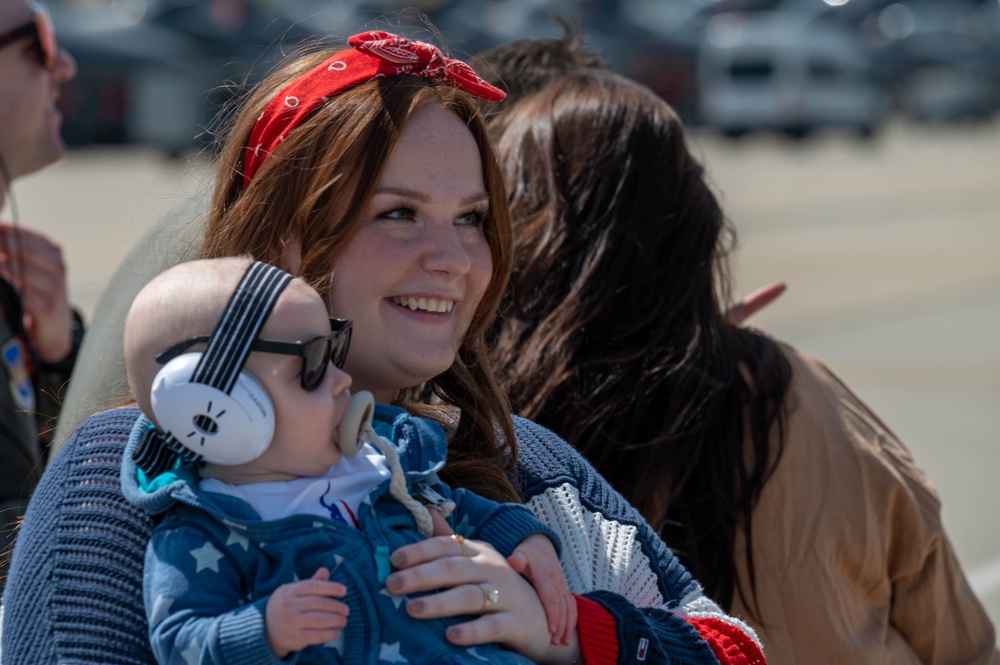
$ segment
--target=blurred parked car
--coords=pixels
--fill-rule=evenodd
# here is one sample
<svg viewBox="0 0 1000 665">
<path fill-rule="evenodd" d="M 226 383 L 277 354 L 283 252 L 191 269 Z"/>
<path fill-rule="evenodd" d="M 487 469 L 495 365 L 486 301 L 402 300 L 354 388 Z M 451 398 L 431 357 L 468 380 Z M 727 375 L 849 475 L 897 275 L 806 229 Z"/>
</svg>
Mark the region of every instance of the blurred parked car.
<svg viewBox="0 0 1000 665">
<path fill-rule="evenodd" d="M 688 122 L 715 122 L 702 116 L 704 100 L 701 75 L 694 76 L 702 44 L 710 40 L 709 31 L 720 37 L 745 25 L 753 26 L 776 16 L 796 16 L 817 33 L 840 32 L 846 47 L 866 62 L 873 83 L 884 90 L 882 104 L 914 120 L 950 122 L 991 116 L 1000 106 L 1000 4 L 995 0 L 669 0 L 607 0 L 597 3 L 618 13 L 626 23 L 640 26 L 655 39 L 640 37 L 632 41 L 631 57 L 621 70 L 645 82 L 676 106 Z M 776 36 L 775 48 L 780 48 L 781 35 Z"/>
<path fill-rule="evenodd" d="M 808 24 L 798 13 L 771 12 L 759 15 L 718 14 L 712 19 L 699 52 L 697 71 L 701 117 L 705 125 L 735 137 L 754 131 L 776 131 L 800 139 L 819 129 L 844 128 L 864 137 L 872 136 L 888 112 L 888 98 L 873 71 L 870 59 L 853 34 L 836 26 Z"/>
<path fill-rule="evenodd" d="M 815 23 L 836 24 L 856 32 L 872 55 L 874 65 L 884 79 L 890 82 L 896 110 L 911 119 L 926 122 L 952 122 L 989 117 L 1000 108 L 1000 4 L 994 0 L 850 0 L 838 6 L 829 6 L 816 14 Z M 783 0 L 783 5 L 804 3 L 809 0 Z"/>
<path fill-rule="evenodd" d="M 960 0 L 943 3 L 926 0 L 909 0 L 891 4 L 865 17 L 862 25 L 880 44 L 876 50 L 896 67 L 892 73 L 900 111 L 915 120 L 929 122 L 952 122 L 990 117 L 1000 106 L 1000 3 L 990 5 Z"/>
<path fill-rule="evenodd" d="M 801 137 L 821 127 L 840 126 L 868 135 L 876 130 L 889 106 L 916 120 L 946 122 L 991 116 L 1000 106 L 1000 3 L 996 0 L 48 0 L 60 37 L 81 64 L 78 77 L 66 85 L 59 103 L 65 115 L 64 130 L 70 144 L 122 142 L 153 144 L 173 155 L 205 146 L 220 108 L 304 40 L 342 42 L 356 31 L 390 26 L 408 36 L 443 43 L 455 57 L 465 57 L 518 38 L 559 36 L 558 16 L 582 27 L 585 40 L 615 69 L 642 82 L 668 101 L 688 124 L 708 123 L 732 134 L 768 128 Z"/>
</svg>

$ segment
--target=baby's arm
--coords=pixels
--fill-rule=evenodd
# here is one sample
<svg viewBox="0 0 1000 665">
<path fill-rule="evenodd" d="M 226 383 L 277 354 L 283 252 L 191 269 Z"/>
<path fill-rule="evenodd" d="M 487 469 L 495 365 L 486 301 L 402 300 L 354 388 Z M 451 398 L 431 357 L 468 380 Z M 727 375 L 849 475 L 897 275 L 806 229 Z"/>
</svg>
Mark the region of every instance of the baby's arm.
<svg viewBox="0 0 1000 665">
<path fill-rule="evenodd" d="M 159 663 L 172 665 L 187 662 L 267 662 L 287 656 L 290 650 L 333 639 L 346 623 L 347 605 L 333 599 L 347 594 L 342 584 L 329 582 L 329 571 L 319 569 L 312 578 L 280 586 L 270 593 L 248 597 L 245 572 L 248 564 L 239 540 L 226 526 L 203 519 L 189 521 L 170 514 L 152 534 L 145 563 L 144 596 L 150 627 L 150 645 Z"/>
<path fill-rule="evenodd" d="M 346 596 L 346 588 L 341 584 L 329 581 L 331 573 L 325 568 L 320 568 L 310 579 L 279 586 L 271 595 L 266 604 L 265 617 L 268 642 L 278 657 L 284 659 L 291 653 L 313 645 L 323 644 L 336 638 L 347 622 L 348 605 L 333 599 Z"/>
<path fill-rule="evenodd" d="M 577 622 L 577 610 L 575 601 L 568 588 L 553 542 L 546 536 L 536 532 L 524 539 L 507 559 L 513 568 L 530 582 L 538 595 L 546 614 L 553 644 L 569 644 Z"/>
</svg>

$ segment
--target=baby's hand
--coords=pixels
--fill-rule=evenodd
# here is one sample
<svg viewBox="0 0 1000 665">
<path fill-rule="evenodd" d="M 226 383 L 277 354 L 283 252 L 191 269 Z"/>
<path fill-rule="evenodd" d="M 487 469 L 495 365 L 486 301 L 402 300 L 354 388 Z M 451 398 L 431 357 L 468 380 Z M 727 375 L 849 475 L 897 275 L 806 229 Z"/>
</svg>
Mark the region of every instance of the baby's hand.
<svg viewBox="0 0 1000 665">
<path fill-rule="evenodd" d="M 284 659 L 291 653 L 312 645 L 323 644 L 336 638 L 347 622 L 348 606 L 344 603 L 332 599 L 346 596 L 347 590 L 343 584 L 329 581 L 330 574 L 327 568 L 321 568 L 309 579 L 278 586 L 266 603 L 265 620 L 269 644 L 279 658 Z"/>
<path fill-rule="evenodd" d="M 577 622 L 577 610 L 575 600 L 570 593 L 553 544 L 548 537 L 541 534 L 532 534 L 520 543 L 508 559 L 511 566 L 532 584 L 544 608 L 548 622 L 548 628 L 552 636 L 552 644 L 569 644 Z"/>
</svg>

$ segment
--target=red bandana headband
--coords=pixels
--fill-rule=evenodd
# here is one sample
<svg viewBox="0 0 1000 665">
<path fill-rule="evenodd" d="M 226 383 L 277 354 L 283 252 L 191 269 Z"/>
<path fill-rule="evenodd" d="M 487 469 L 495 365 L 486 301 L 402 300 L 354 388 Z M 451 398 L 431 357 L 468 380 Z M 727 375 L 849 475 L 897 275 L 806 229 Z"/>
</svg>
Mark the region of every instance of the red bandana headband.
<svg viewBox="0 0 1000 665">
<path fill-rule="evenodd" d="M 352 48 L 338 53 L 280 91 L 270 103 L 258 119 L 251 134 L 244 161 L 244 190 L 248 185 L 266 156 L 275 149 L 288 133 L 298 126 L 324 103 L 332 97 L 372 78 L 410 74 L 433 79 L 444 79 L 461 90 L 488 101 L 501 101 L 506 96 L 504 92 L 483 80 L 464 62 L 445 57 L 437 47 L 427 43 L 409 39 L 383 31 L 373 31 L 349 37 L 348 43 Z"/>
</svg>

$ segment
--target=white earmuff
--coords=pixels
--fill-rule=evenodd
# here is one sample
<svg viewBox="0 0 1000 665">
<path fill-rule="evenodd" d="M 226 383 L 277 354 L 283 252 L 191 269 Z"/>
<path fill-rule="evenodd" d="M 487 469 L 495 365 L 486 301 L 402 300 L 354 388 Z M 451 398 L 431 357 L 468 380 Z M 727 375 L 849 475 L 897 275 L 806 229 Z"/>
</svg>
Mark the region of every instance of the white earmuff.
<svg viewBox="0 0 1000 665">
<path fill-rule="evenodd" d="M 369 391 L 360 391 L 354 394 L 341 420 L 339 431 L 339 443 L 342 454 L 348 457 L 354 457 L 358 452 L 362 444 L 361 435 L 364 429 L 370 429 L 374 411 L 374 397 Z"/>
<path fill-rule="evenodd" d="M 244 370 L 240 373 L 230 394 L 211 386 L 190 381 L 202 354 L 197 352 L 183 354 L 167 362 L 154 377 L 150 395 L 153 414 L 161 430 L 171 435 L 185 447 L 208 462 L 223 465 L 243 464 L 259 457 L 269 446 L 275 430 L 274 408 L 267 392 L 257 379 Z"/>
</svg>

